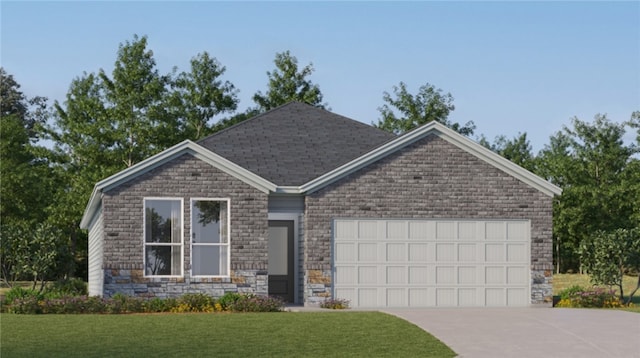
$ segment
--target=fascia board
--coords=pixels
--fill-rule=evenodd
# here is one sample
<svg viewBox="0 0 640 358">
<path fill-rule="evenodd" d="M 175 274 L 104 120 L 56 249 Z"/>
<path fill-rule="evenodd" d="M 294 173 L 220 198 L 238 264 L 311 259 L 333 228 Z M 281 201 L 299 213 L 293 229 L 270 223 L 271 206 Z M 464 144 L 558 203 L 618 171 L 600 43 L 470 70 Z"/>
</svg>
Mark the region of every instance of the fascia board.
<svg viewBox="0 0 640 358">
<path fill-rule="evenodd" d="M 276 185 L 261 177 L 216 154 L 197 144 L 189 140 L 186 140 L 166 150 L 144 160 L 97 183 L 94 188 L 80 224 L 81 228 L 86 229 L 95 210 L 99 207 L 101 200 L 103 191 L 109 190 L 148 172 L 184 154 L 190 154 L 199 159 L 233 176 L 259 190 L 265 193 L 276 190 Z"/>
</svg>

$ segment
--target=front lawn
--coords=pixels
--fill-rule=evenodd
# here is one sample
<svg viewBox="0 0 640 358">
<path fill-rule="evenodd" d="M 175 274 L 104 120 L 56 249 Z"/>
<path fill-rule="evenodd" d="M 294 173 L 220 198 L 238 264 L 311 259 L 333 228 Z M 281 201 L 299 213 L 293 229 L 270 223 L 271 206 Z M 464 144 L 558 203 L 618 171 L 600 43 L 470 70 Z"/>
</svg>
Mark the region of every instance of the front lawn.
<svg viewBox="0 0 640 358">
<path fill-rule="evenodd" d="M 455 353 L 441 342 L 416 326 L 396 317 L 378 312 L 314 312 L 310 313 L 261 313 L 169 314 L 93 315 L 26 315 L 4 314 L 0 315 L 0 357 L 134 357 L 149 356 L 176 357 L 191 356 L 240 357 L 244 356 L 283 357 L 361 357 L 418 357 L 454 357 Z"/>
</svg>

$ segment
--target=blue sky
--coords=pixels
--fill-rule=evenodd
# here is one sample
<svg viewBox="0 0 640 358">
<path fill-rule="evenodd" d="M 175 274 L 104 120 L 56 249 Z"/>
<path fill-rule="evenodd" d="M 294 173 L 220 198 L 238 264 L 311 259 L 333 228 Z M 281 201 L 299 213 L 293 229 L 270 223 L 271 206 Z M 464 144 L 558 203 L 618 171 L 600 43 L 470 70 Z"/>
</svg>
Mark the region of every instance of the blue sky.
<svg viewBox="0 0 640 358">
<path fill-rule="evenodd" d="M 206 50 L 228 68 L 224 78 L 240 89 L 240 110 L 253 105 L 251 98 L 256 91 L 266 91 L 267 71 L 272 71 L 275 53 L 290 50 L 302 66 L 312 62 L 315 70 L 310 80 L 319 85 L 332 111 L 366 123 L 377 121 L 383 93 L 404 80 L 413 94 L 426 82 L 453 94 L 456 108 L 449 119 L 463 123 L 472 120 L 477 125 L 476 135 L 485 134 L 490 140 L 501 134 L 511 137 L 526 131 L 536 152 L 547 143 L 549 137 L 576 116 L 583 120 L 591 120 L 596 113 L 606 113 L 615 121 L 627 121 L 634 110 L 640 110 L 640 2 L 235 2 L 4 2 L 0 3 L 1 19 L 0 63 L 20 83 L 25 94 L 63 101 L 71 80 L 84 72 L 111 71 L 119 44 L 139 35 L 147 35 L 160 72 L 169 72 L 173 66 L 187 71 L 190 58 Z"/>
</svg>

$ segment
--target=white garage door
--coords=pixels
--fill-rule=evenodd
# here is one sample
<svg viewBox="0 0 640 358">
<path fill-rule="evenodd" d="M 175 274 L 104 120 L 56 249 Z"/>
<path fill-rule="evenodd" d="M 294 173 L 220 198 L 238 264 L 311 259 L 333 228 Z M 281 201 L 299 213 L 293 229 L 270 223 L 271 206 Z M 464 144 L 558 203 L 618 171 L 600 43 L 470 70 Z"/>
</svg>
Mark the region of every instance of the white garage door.
<svg viewBox="0 0 640 358">
<path fill-rule="evenodd" d="M 466 307 L 489 306 L 527 306 L 530 302 L 530 221 L 409 220 L 339 220 L 334 221 L 333 231 L 334 285 L 334 298 L 349 299 L 352 307 L 416 307 L 457 306 Z"/>
</svg>

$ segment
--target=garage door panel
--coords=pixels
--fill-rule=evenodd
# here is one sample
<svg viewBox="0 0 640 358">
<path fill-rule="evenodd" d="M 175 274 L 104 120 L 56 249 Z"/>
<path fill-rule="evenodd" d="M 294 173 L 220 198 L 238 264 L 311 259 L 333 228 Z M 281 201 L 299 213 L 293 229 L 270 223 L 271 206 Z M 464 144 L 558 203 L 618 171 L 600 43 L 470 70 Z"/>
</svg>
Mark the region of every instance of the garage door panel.
<svg viewBox="0 0 640 358">
<path fill-rule="evenodd" d="M 424 285 L 430 283 L 429 276 L 429 271 L 428 267 L 424 266 L 411 266 L 407 269 L 409 269 L 409 285 Z"/>
<path fill-rule="evenodd" d="M 458 288 L 458 305 L 465 307 L 472 307 L 478 305 L 477 298 L 477 288 Z"/>
<path fill-rule="evenodd" d="M 407 283 L 407 266 L 390 266 L 386 268 L 386 284 L 392 285 L 395 284 L 403 284 L 403 285 Z"/>
<path fill-rule="evenodd" d="M 457 246 L 458 252 L 458 261 L 461 262 L 469 262 L 478 261 L 478 258 L 476 252 L 476 244 L 460 244 Z"/>
<path fill-rule="evenodd" d="M 489 266 L 485 268 L 485 279 L 484 283 L 488 285 L 504 284 L 505 278 L 504 267 L 500 266 Z"/>
<path fill-rule="evenodd" d="M 506 305 L 505 289 L 501 288 L 486 288 L 485 291 L 485 305 L 492 307 L 501 307 Z"/>
<path fill-rule="evenodd" d="M 408 305 L 407 298 L 407 290 L 403 288 L 391 288 L 386 290 L 386 307 L 403 307 Z"/>
<path fill-rule="evenodd" d="M 417 221 L 409 221 L 409 240 L 431 240 L 435 239 L 435 228 L 433 222 Z"/>
<path fill-rule="evenodd" d="M 475 284 L 477 283 L 477 271 L 475 266 L 461 266 L 463 267 L 458 267 L 458 278 L 457 283 L 462 285 Z"/>
<path fill-rule="evenodd" d="M 506 228 L 504 222 L 492 222 L 490 221 L 485 223 L 485 239 L 493 241 L 504 241 L 506 234 Z"/>
<path fill-rule="evenodd" d="M 449 262 L 454 261 L 455 245 L 452 243 L 437 243 L 436 246 L 436 261 L 441 262 Z"/>
<path fill-rule="evenodd" d="M 507 249 L 507 261 L 511 263 L 523 263 L 527 261 L 527 248 L 524 243 L 520 244 L 515 244 L 511 243 L 506 245 Z"/>
<path fill-rule="evenodd" d="M 455 283 L 455 268 L 451 266 L 439 266 L 441 267 L 436 267 L 436 284 L 451 284 Z"/>
<path fill-rule="evenodd" d="M 335 222 L 334 227 L 334 235 L 336 240 L 340 240 L 344 239 L 349 240 L 357 236 L 358 231 L 357 230 L 358 221 L 351 221 L 341 220 Z"/>
<path fill-rule="evenodd" d="M 363 307 L 379 307 L 378 300 L 378 289 L 374 288 L 359 288 L 358 291 L 358 296 L 357 303 L 358 301 L 358 306 Z"/>
<path fill-rule="evenodd" d="M 436 240 L 452 240 L 456 238 L 455 229 L 457 223 L 450 221 L 443 221 L 439 222 L 436 222 Z"/>
<path fill-rule="evenodd" d="M 378 232 L 379 234 L 378 225 L 378 221 L 360 221 L 358 224 L 358 238 L 368 240 L 374 240 L 378 239 Z"/>
<path fill-rule="evenodd" d="M 335 244 L 335 262 L 349 262 L 350 260 L 354 260 L 356 251 L 356 243 L 343 243 L 339 242 Z"/>
<path fill-rule="evenodd" d="M 378 243 L 358 243 L 358 262 L 378 262 Z"/>
<path fill-rule="evenodd" d="M 388 262 L 407 262 L 407 244 L 401 243 L 394 243 L 392 244 L 386 244 L 386 257 Z"/>
<path fill-rule="evenodd" d="M 356 279 L 357 275 L 356 274 L 356 267 L 350 266 L 336 266 L 335 270 L 336 282 L 340 282 L 341 284 L 348 285 L 355 285 L 358 283 Z"/>
<path fill-rule="evenodd" d="M 425 262 L 429 261 L 429 244 L 425 243 L 408 243 L 409 251 L 409 259 L 412 263 L 421 262 Z"/>
<path fill-rule="evenodd" d="M 358 269 L 358 280 L 357 282 L 359 285 L 378 284 L 378 266 L 359 266 Z"/>
<path fill-rule="evenodd" d="M 454 288 L 436 288 L 436 306 L 447 307 L 457 306 L 456 293 Z"/>
<path fill-rule="evenodd" d="M 394 239 L 398 240 L 407 239 L 407 222 L 403 221 L 388 221 L 386 227 L 386 238 L 389 239 L 394 240 Z"/>
<path fill-rule="evenodd" d="M 334 224 L 334 297 L 349 299 L 354 307 L 377 307 L 526 306 L 530 301 L 530 225 L 529 221 L 416 220 L 364 220 L 336 220 Z"/>
<path fill-rule="evenodd" d="M 490 244 L 485 244 L 485 262 L 504 262 L 505 260 L 504 244 L 499 244 L 494 243 Z"/>
<path fill-rule="evenodd" d="M 471 241 L 475 240 L 477 235 L 476 232 L 476 223 L 474 222 L 459 222 L 458 225 L 458 239 L 460 240 Z"/>
</svg>

